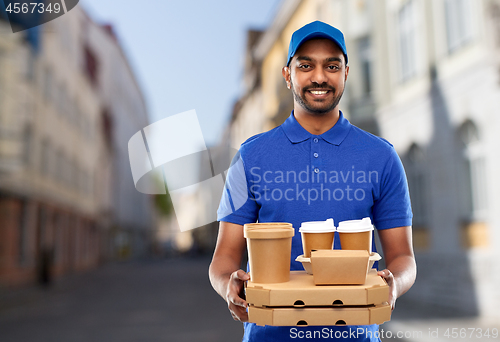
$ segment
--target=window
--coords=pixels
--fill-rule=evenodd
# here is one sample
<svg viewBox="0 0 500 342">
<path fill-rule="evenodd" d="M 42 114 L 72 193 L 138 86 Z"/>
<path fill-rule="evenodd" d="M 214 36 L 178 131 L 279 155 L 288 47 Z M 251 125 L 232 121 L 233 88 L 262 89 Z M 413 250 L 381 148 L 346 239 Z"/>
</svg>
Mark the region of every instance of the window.
<svg viewBox="0 0 500 342">
<path fill-rule="evenodd" d="M 38 250 L 41 251 L 47 244 L 47 234 L 48 216 L 47 210 L 45 207 L 41 206 L 40 208 L 39 206 L 39 215 L 38 213 L 39 218 L 38 222 L 39 226 Z"/>
<path fill-rule="evenodd" d="M 5 72 L 3 68 L 3 66 L 4 54 L 2 49 L 0 46 L 0 117 L 2 114 L 2 109 L 4 102 L 3 95 L 5 91 L 3 81 Z"/>
<path fill-rule="evenodd" d="M 50 102 L 51 100 L 51 94 L 54 83 L 53 76 L 51 71 L 47 66 L 44 70 L 43 75 L 43 94 L 45 101 Z"/>
<path fill-rule="evenodd" d="M 51 147 L 49 141 L 45 138 L 42 142 L 41 164 L 41 168 L 40 166 L 41 171 L 44 176 L 48 176 L 50 172 L 50 168 L 51 160 L 50 156 L 51 150 L 50 152 Z"/>
<path fill-rule="evenodd" d="M 451 53 L 471 41 L 474 35 L 473 24 L 473 14 L 471 0 L 445 0 L 445 8 L 446 22 L 447 38 L 448 52 Z"/>
<path fill-rule="evenodd" d="M 93 195 L 93 180 L 92 173 L 90 172 L 88 173 L 86 173 L 86 194 L 88 197 L 92 197 Z"/>
<path fill-rule="evenodd" d="M 65 245 L 64 243 L 65 223 L 65 219 L 63 214 L 57 213 L 55 216 L 54 221 L 55 225 L 54 226 L 55 234 L 54 249 L 54 253 L 55 263 L 60 263 L 64 258 L 64 249 Z"/>
<path fill-rule="evenodd" d="M 29 216 L 28 218 L 29 212 L 28 204 L 24 199 L 21 203 L 21 207 L 19 227 L 19 263 L 22 265 L 26 264 L 28 260 L 28 250 L 29 234 L 28 230 Z"/>
<path fill-rule="evenodd" d="M 485 212 L 487 208 L 487 190 L 485 159 L 483 153 L 479 131 L 477 127 L 471 120 L 468 120 L 460 126 L 458 132 L 461 148 L 460 163 L 459 165 L 461 198 L 461 209 L 465 220 L 470 221 L 479 221 L 484 220 Z"/>
<path fill-rule="evenodd" d="M 68 178 L 67 183 L 68 181 L 68 186 L 72 189 L 74 189 L 76 184 L 75 174 L 76 172 L 76 162 L 73 160 L 69 160 L 68 163 Z"/>
<path fill-rule="evenodd" d="M 80 192 L 82 196 L 85 196 L 86 194 L 86 173 L 84 170 L 80 170 L 79 180 L 80 186 Z"/>
<path fill-rule="evenodd" d="M 371 71 L 372 55 L 370 37 L 365 37 L 360 39 L 358 43 L 358 49 L 360 58 L 362 77 L 363 91 L 364 95 L 369 95 L 372 89 L 371 86 Z"/>
<path fill-rule="evenodd" d="M 55 96 L 56 101 L 57 101 L 56 105 L 58 112 L 58 116 L 59 114 L 62 118 L 66 115 L 64 106 L 66 94 L 66 89 L 63 83 L 59 83 L 57 86 L 57 90 Z"/>
<path fill-rule="evenodd" d="M 24 157 L 24 162 L 27 167 L 30 163 L 31 155 L 31 145 L 33 137 L 33 130 L 31 125 L 30 124 L 26 124 L 24 128 L 24 137 L 23 141 L 24 145 L 24 149 L 23 153 Z"/>
<path fill-rule="evenodd" d="M 417 144 L 412 144 L 409 150 L 407 160 L 407 173 L 413 213 L 413 223 L 415 227 L 426 227 L 428 223 L 428 211 L 426 207 L 427 193 L 425 173 L 426 167 L 425 167 L 423 150 Z"/>
<path fill-rule="evenodd" d="M 84 63 L 85 68 L 84 71 L 93 86 L 97 86 L 98 80 L 98 75 L 99 63 L 97 58 L 95 54 L 91 49 L 89 46 L 85 46 L 84 49 L 84 57 L 85 65 Z"/>
<path fill-rule="evenodd" d="M 74 160 L 72 168 L 72 173 L 71 177 L 72 177 L 71 185 L 74 191 L 79 192 L 79 165 L 77 161 L 75 160 Z"/>
<path fill-rule="evenodd" d="M 405 3 L 398 13 L 399 42 L 400 62 L 400 81 L 404 82 L 416 75 L 416 31 L 415 8 L 414 0 L 410 0 Z"/>
<path fill-rule="evenodd" d="M 35 52 L 31 49 L 28 50 L 28 51 L 26 71 L 26 78 L 30 81 L 31 81 L 35 80 L 36 64 L 36 57 Z"/>
<path fill-rule="evenodd" d="M 76 112 L 77 108 L 76 101 L 73 99 L 75 98 L 70 98 L 68 104 L 69 105 L 68 112 L 68 119 L 71 125 L 75 125 L 77 113 Z"/>
<path fill-rule="evenodd" d="M 67 90 L 63 83 L 61 83 L 59 93 L 59 102 L 58 106 L 59 106 L 60 115 L 63 117 L 68 118 L 68 112 L 67 108 L 68 106 L 67 101 L 68 103 L 68 97 Z"/>
<path fill-rule="evenodd" d="M 64 179 L 64 155 L 62 150 L 60 150 L 56 152 L 55 157 L 56 155 L 55 170 L 53 177 L 54 175 L 55 180 L 62 183 Z"/>
</svg>

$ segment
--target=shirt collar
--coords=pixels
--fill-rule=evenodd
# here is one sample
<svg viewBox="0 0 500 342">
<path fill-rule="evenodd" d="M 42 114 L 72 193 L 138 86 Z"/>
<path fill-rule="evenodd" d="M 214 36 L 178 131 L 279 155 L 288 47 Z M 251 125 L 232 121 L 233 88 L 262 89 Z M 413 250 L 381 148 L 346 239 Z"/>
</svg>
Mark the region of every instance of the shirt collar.
<svg viewBox="0 0 500 342">
<path fill-rule="evenodd" d="M 347 135 L 351 127 L 350 122 L 344 117 L 342 112 L 340 111 L 339 119 L 335 125 L 329 130 L 318 136 L 326 141 L 334 145 L 340 145 Z M 285 122 L 281 125 L 288 139 L 293 143 L 299 143 L 306 140 L 310 138 L 315 135 L 310 133 L 300 125 L 294 116 L 293 110 L 290 115 Z"/>
</svg>

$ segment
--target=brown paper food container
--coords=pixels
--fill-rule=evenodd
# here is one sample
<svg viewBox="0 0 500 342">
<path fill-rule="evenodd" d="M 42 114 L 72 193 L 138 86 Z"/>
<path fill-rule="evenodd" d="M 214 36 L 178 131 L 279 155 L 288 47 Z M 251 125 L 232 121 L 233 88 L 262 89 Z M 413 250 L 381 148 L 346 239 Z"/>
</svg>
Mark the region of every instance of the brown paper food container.
<svg viewBox="0 0 500 342">
<path fill-rule="evenodd" d="M 333 247 L 334 233 L 335 232 L 331 231 L 333 232 L 319 233 L 307 232 L 309 233 L 301 232 L 304 257 L 309 258 L 311 254 L 311 250 L 329 249 L 330 251 Z"/>
<path fill-rule="evenodd" d="M 290 272 L 291 246 L 292 241 L 295 231 L 291 224 L 287 223 L 254 223 L 244 225 L 244 236 L 247 240 L 247 244 L 251 281 L 257 283 L 275 283 L 286 282 L 289 280 Z"/>
<path fill-rule="evenodd" d="M 311 260 L 310 258 L 306 258 L 302 255 L 300 255 L 294 260 L 301 263 L 302 263 L 303 267 L 307 274 L 312 275 L 313 273 L 312 267 Z M 382 258 L 378 253 L 374 252 L 373 251 L 370 255 L 369 259 L 368 270 L 368 274 L 369 274 L 373 267 L 376 261 L 378 261 L 382 259 Z"/>
<path fill-rule="evenodd" d="M 326 285 L 316 286 L 312 276 L 303 271 L 290 271 L 290 279 L 288 282 L 272 284 L 259 284 L 253 283 L 250 279 L 246 284 L 245 289 L 246 299 L 247 303 L 257 307 L 293 307 L 297 308 L 304 307 L 357 305 L 355 306 L 368 305 L 376 305 L 388 302 L 389 298 L 389 287 L 382 277 L 379 277 L 376 270 L 370 270 L 366 277 L 365 283 L 361 285 Z"/>
<path fill-rule="evenodd" d="M 381 324 L 391 319 L 392 310 L 389 304 L 385 303 L 383 304 L 363 306 L 325 307 L 316 307 L 294 308 L 281 307 L 277 308 L 271 307 L 257 307 L 250 305 L 248 310 L 249 322 L 255 323 L 262 326 L 266 325 L 275 326 L 311 326 L 338 325 L 342 326 L 349 325 L 360 325 Z"/>
<path fill-rule="evenodd" d="M 366 250 L 371 254 L 372 240 L 372 231 L 367 231 L 363 232 L 339 232 L 340 243 L 343 250 Z"/>
<path fill-rule="evenodd" d="M 312 266 L 314 283 L 317 285 L 364 284 L 366 280 L 370 254 L 365 250 L 319 250 L 311 252 L 311 262 Z"/>
</svg>

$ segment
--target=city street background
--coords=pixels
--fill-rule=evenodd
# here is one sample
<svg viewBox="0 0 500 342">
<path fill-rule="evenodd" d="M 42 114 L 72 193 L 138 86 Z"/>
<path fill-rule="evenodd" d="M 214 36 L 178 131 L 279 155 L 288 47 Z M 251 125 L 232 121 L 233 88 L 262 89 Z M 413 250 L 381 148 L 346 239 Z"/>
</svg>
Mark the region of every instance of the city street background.
<svg viewBox="0 0 500 342">
<path fill-rule="evenodd" d="M 350 70 L 340 108 L 351 123 L 390 142 L 402 160 L 407 176 L 413 211 L 413 242 L 418 273 L 414 286 L 398 302 L 391 321 L 381 326 L 384 341 L 493 341 L 500 326 L 500 222 L 497 217 L 500 206 L 500 111 L 500 0 L 284 0 L 244 2 L 228 1 L 84 0 L 62 16 L 32 29 L 33 19 L 18 16 L 10 21 L 0 0 L 0 341 L 239 341 L 243 335 L 241 323 L 233 321 L 225 303 L 211 287 L 207 271 L 217 238 L 218 223 L 213 220 L 220 197 L 200 183 L 222 176 L 240 145 L 248 138 L 282 124 L 293 108 L 293 98 L 281 75 L 291 34 L 305 24 L 319 19 L 344 31 Z M 182 196 L 150 195 L 139 192 L 134 184 L 129 157 L 129 140 L 137 134 L 146 154 L 145 128 L 158 121 L 195 108 L 206 149 L 194 159 L 200 169 L 175 171 L 183 178 L 198 178 Z M 167 147 L 175 149 L 193 137 L 188 134 Z M 163 188 L 171 186 L 160 176 L 152 179 Z M 181 233 L 179 222 L 197 228 Z M 149 169 L 161 170 L 145 158 Z M 13 34 L 11 24 L 20 31 Z"/>
<path fill-rule="evenodd" d="M 181 342 L 201 341 L 214 342 L 230 342 L 242 340 L 243 325 L 233 320 L 224 301 L 213 291 L 209 283 L 207 271 L 210 260 L 209 256 L 185 256 L 166 259 L 146 259 L 108 264 L 85 274 L 72 275 L 58 281 L 48 288 L 26 288 L 0 294 L 0 336 L 2 342 L 34 341 L 41 342 L 59 341 L 84 342 L 91 341 L 156 342 L 172 341 Z M 439 310 L 430 311 L 424 305 L 409 301 L 402 297 L 398 302 L 391 321 L 380 326 L 383 342 L 394 341 L 496 341 L 500 339 L 493 337 L 493 329 L 500 329 L 498 322 L 486 322 L 454 312 Z M 467 337 L 456 338 L 444 337 L 448 328 L 450 336 L 454 327 L 458 331 L 465 328 Z M 474 338 L 481 328 L 484 333 L 489 328 L 490 338 Z M 439 338 L 429 337 L 430 332 L 437 332 Z M 470 328 L 474 333 L 472 339 Z"/>
</svg>

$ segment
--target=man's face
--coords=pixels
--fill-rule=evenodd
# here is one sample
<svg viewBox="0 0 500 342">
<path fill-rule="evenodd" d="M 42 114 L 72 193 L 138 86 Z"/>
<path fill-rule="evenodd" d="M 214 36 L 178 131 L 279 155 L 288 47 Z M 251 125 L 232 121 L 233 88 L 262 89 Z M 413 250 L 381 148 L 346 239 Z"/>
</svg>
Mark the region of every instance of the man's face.
<svg viewBox="0 0 500 342">
<path fill-rule="evenodd" d="M 295 102 L 308 112 L 314 115 L 323 115 L 333 110 L 338 105 L 344 90 L 349 67 L 345 66 L 345 58 L 340 48 L 332 41 L 328 39 L 312 39 L 302 44 L 295 55 L 290 62 L 289 67 L 283 68 L 283 74 L 289 88 L 291 88 Z"/>
</svg>

